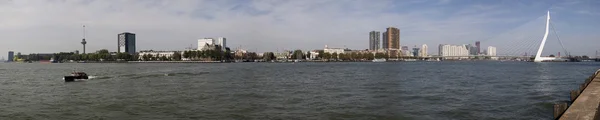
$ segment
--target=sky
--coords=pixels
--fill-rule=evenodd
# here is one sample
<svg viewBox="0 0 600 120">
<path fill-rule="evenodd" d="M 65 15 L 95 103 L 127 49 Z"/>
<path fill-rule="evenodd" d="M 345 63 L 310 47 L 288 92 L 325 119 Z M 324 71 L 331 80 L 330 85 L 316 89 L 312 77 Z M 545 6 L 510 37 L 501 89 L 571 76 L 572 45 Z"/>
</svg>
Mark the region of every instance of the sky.
<svg viewBox="0 0 600 120">
<path fill-rule="evenodd" d="M 2 0 L 0 4 L 0 49 L 0 56 L 7 56 L 7 51 L 14 51 L 24 53 L 46 53 L 76 51 L 82 49 L 81 41 L 83 37 L 82 26 L 86 26 L 87 51 L 92 52 L 100 49 L 117 50 L 117 34 L 124 32 L 136 33 L 137 50 L 183 50 L 191 46 L 197 47 L 197 39 L 211 37 L 227 37 L 227 47 L 234 49 L 240 48 L 257 52 L 290 50 L 299 49 L 304 50 L 323 49 L 325 45 L 332 47 L 344 47 L 352 49 L 368 49 L 369 31 L 379 31 L 384 32 L 386 27 L 395 27 L 400 29 L 400 45 L 412 47 L 428 44 L 430 54 L 437 54 L 437 45 L 442 44 L 472 44 L 476 41 L 482 41 L 482 47 L 506 45 L 510 47 L 498 47 L 497 52 L 513 50 L 521 44 L 540 44 L 517 39 L 514 34 L 531 36 L 529 41 L 541 40 L 544 30 L 546 11 L 550 10 L 554 27 L 565 47 L 571 54 L 595 56 L 595 51 L 600 49 L 598 30 L 592 28 L 600 28 L 600 1 L 594 0 L 45 0 Z M 544 54 L 551 54 L 562 51 L 555 37 L 549 37 Z M 527 48 L 537 49 L 536 45 Z"/>
</svg>

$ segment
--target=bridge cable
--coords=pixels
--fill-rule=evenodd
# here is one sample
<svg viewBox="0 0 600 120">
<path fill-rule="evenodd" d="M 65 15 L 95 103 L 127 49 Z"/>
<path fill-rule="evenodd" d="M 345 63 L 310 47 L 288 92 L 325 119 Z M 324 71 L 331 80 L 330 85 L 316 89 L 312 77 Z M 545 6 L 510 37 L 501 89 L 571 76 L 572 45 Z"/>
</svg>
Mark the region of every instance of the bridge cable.
<svg viewBox="0 0 600 120">
<path fill-rule="evenodd" d="M 564 47 L 564 46 L 557 33 L 553 24 L 552 23 L 551 21 L 550 23 L 551 27 L 553 31 L 556 36 L 556 37 L 558 40 L 561 46 L 565 53 L 565 55 L 569 56 L 570 58 L 570 53 L 568 53 L 568 52 Z"/>
</svg>

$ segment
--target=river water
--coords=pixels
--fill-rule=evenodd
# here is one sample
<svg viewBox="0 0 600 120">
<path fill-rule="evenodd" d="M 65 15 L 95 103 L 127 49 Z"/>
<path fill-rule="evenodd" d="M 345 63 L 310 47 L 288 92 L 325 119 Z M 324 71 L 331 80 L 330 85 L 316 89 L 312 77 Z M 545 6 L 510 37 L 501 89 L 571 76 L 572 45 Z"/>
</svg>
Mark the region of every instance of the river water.
<svg viewBox="0 0 600 120">
<path fill-rule="evenodd" d="M 451 119 L 552 119 L 553 103 L 569 100 L 569 90 L 578 88 L 581 83 L 595 71 L 600 68 L 600 63 L 542 63 L 520 62 L 401 62 L 399 63 L 253 63 L 165 64 L 148 63 L 128 64 L 46 64 L 5 63 L 0 64 L 0 119 L 126 119 L 309 119 L 421 119 L 428 120 Z M 65 83 L 61 78 L 74 70 L 84 71 L 94 77 L 85 81 Z"/>
</svg>

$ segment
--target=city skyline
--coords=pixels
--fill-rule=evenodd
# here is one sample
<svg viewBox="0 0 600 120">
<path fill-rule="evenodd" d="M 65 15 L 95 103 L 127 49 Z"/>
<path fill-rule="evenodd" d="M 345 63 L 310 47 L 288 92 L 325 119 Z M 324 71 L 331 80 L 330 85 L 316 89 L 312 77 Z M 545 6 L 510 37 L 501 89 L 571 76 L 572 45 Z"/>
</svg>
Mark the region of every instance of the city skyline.
<svg viewBox="0 0 600 120">
<path fill-rule="evenodd" d="M 352 49 L 368 49 L 367 39 L 363 33 L 370 31 L 383 31 L 390 26 L 402 29 L 400 46 L 409 46 L 427 44 L 434 46 L 439 44 L 471 44 L 475 41 L 482 41 L 482 46 L 493 46 L 488 39 L 543 15 L 546 10 L 551 9 L 552 14 L 557 15 L 553 19 L 561 37 L 572 54 L 594 56 L 599 45 L 589 43 L 596 41 L 597 35 L 593 34 L 600 24 L 592 21 L 600 20 L 595 6 L 599 5 L 598 1 L 485 1 L 442 0 L 438 1 L 356 1 L 341 3 L 334 1 L 281 1 L 277 2 L 259 1 L 112 1 L 25 1 L 0 1 L 0 9 L 5 12 L 6 17 L 2 21 L 0 32 L 4 33 L 0 50 L 27 53 L 45 53 L 81 50 L 81 25 L 86 25 L 87 34 L 86 39 L 87 43 L 86 48 L 88 53 L 104 48 L 114 52 L 114 35 L 126 31 L 137 33 L 137 50 L 183 50 L 198 39 L 207 36 L 225 36 L 233 40 L 229 46 L 243 46 L 250 51 L 258 48 L 258 52 L 273 51 L 283 48 L 308 50 L 321 49 L 323 45 L 338 46 L 346 46 Z M 561 51 L 560 47 L 549 43 L 544 55 L 554 54 Z M 7 56 L 6 52 L 1 52 L 0 56 Z M 428 51 L 436 51 L 435 46 Z M 47 44 L 37 45 L 42 42 Z"/>
</svg>

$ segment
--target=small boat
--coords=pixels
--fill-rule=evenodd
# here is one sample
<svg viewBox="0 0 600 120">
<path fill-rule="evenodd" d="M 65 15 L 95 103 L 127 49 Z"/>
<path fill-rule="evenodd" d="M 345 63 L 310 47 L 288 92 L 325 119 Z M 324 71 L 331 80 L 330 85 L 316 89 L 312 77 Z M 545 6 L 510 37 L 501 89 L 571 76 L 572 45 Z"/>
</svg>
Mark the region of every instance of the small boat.
<svg viewBox="0 0 600 120">
<path fill-rule="evenodd" d="M 384 59 L 373 59 L 372 62 L 386 62 L 388 60 Z"/>
<path fill-rule="evenodd" d="M 76 80 L 77 79 L 88 79 L 88 75 L 86 73 L 82 72 L 74 72 L 70 75 L 72 76 L 64 76 L 65 83 L 66 82 L 72 82 Z"/>
</svg>

